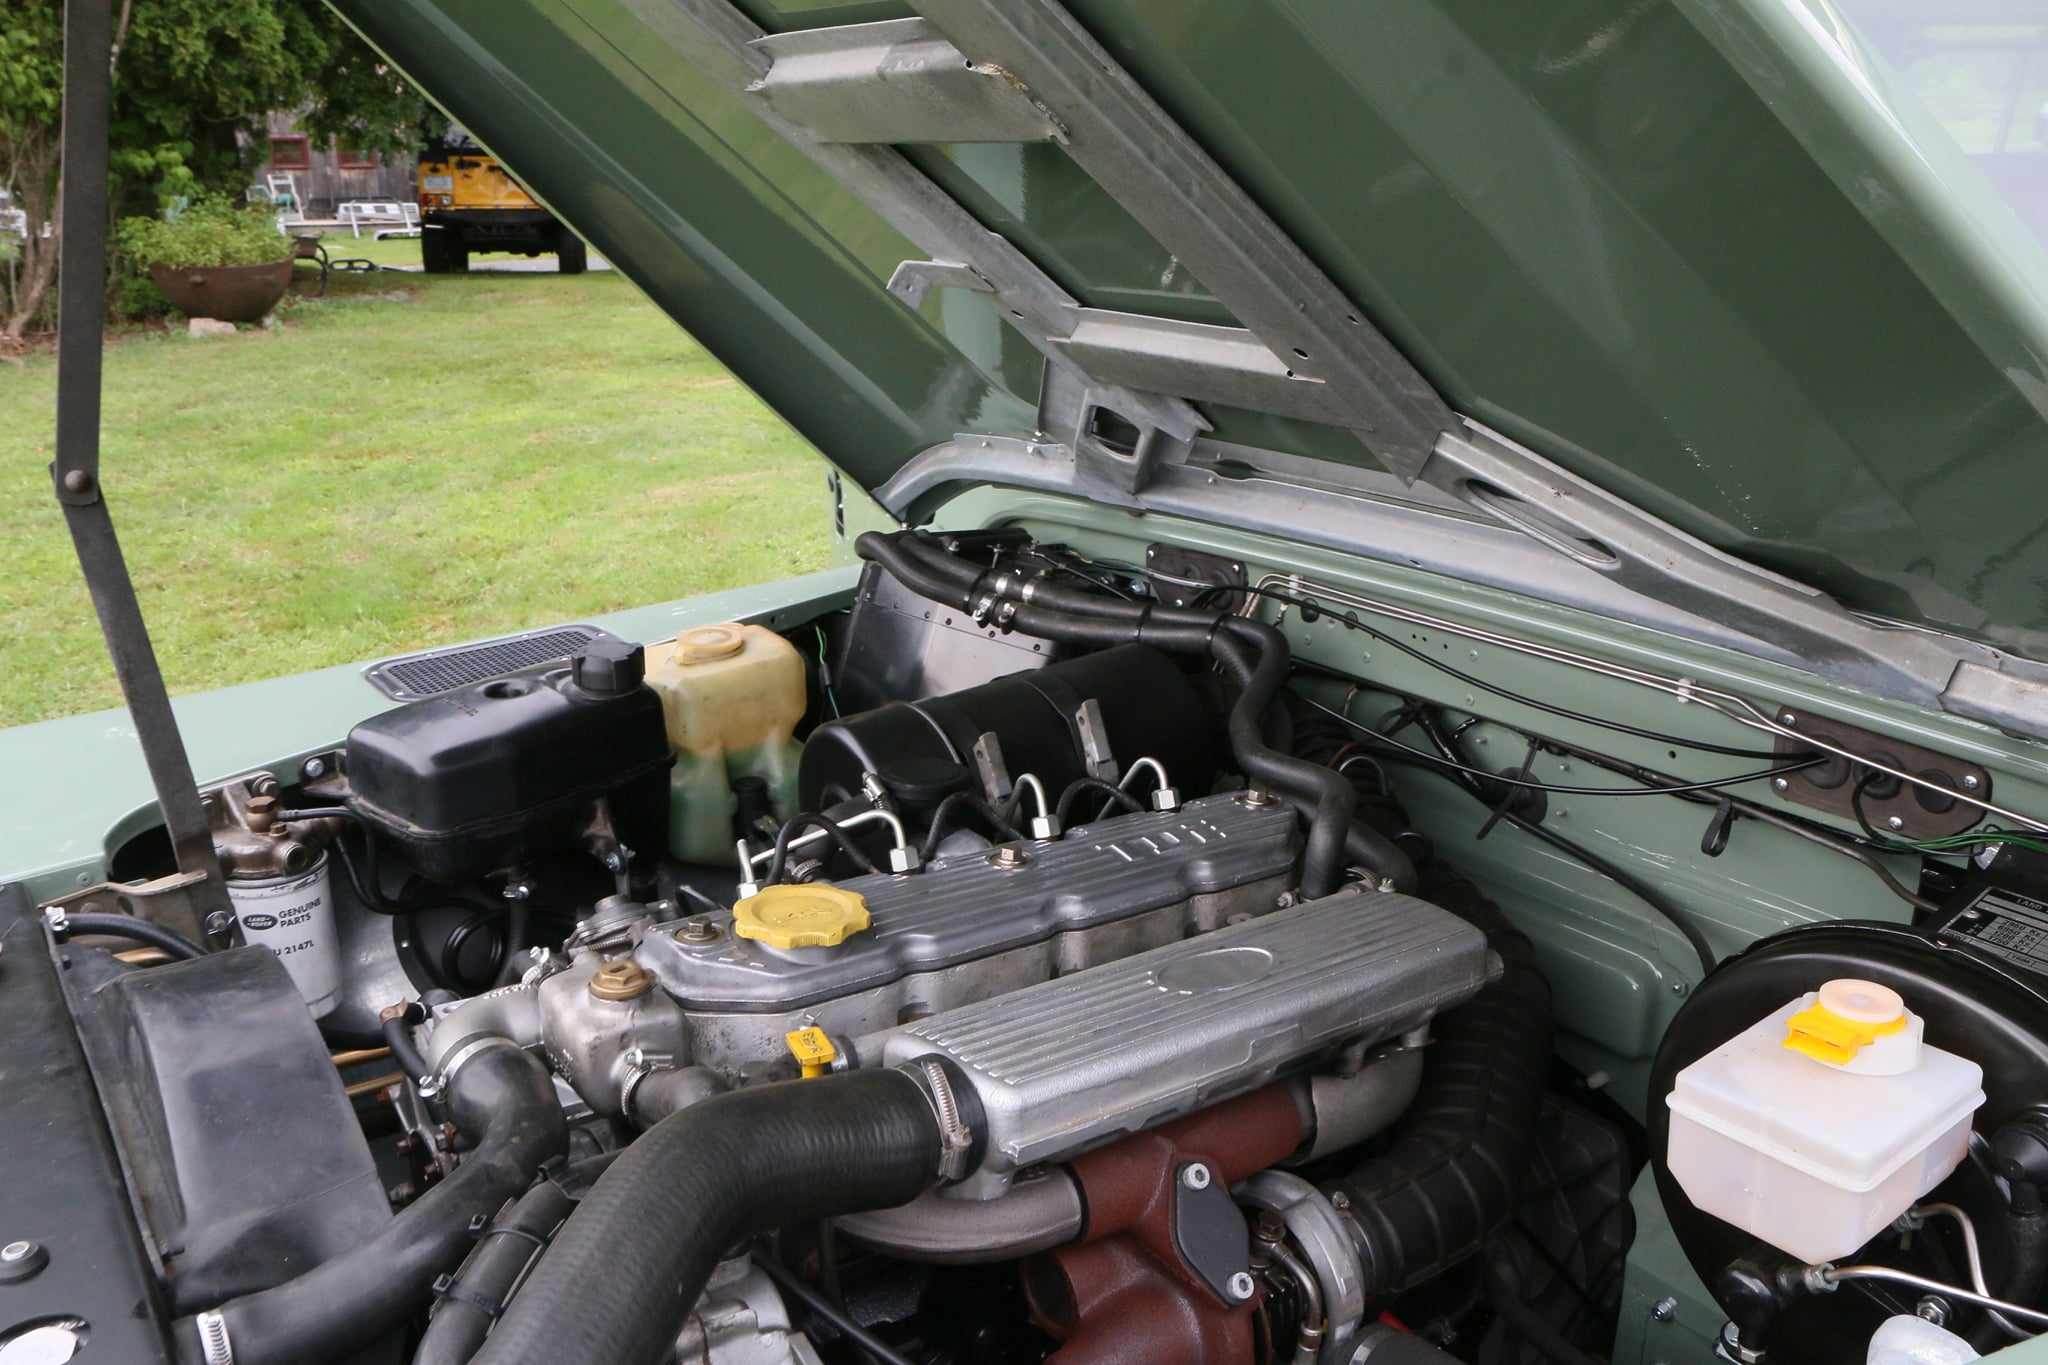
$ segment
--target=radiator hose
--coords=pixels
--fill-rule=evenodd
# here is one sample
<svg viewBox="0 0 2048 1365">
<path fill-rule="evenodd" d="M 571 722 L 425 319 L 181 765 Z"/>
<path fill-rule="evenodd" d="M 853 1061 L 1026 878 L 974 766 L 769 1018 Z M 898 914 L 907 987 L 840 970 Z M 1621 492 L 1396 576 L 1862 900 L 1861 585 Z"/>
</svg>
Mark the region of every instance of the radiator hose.
<svg viewBox="0 0 2048 1365">
<path fill-rule="evenodd" d="M 1469 1258 L 1514 1214 L 1535 1141 L 1552 1048 L 1551 994 L 1529 943 L 1470 882 L 1447 879 L 1422 894 L 1483 930 L 1504 968 L 1502 976 L 1467 1003 L 1438 1017 L 1425 1056 L 1421 1088 L 1386 1149 L 1324 1187 L 1334 1202 L 1346 1210 L 1364 1269 L 1367 1297 L 1382 1298 L 1403 1292 Z"/>
<path fill-rule="evenodd" d="M 932 1101 L 918 1081 L 897 1070 L 864 1070 L 744 1089 L 715 1096 L 663 1118 L 627 1148 L 576 1206 L 474 1359 L 478 1365 L 556 1365 L 560 1362 L 649 1365 L 665 1362 L 716 1264 L 737 1244 L 779 1226 L 898 1205 L 939 1183 L 942 1137 Z"/>
<path fill-rule="evenodd" d="M 565 1152 L 568 1132 L 552 1081 L 543 1062 L 506 1041 L 493 1039 L 455 1048 L 444 1094 L 451 1121 L 476 1143 L 451 1173 L 362 1243 L 281 1285 L 227 1301 L 220 1308 L 178 1321 L 174 1333 L 182 1365 L 321 1365 L 342 1359 L 400 1326 L 427 1304 L 435 1278 L 454 1267 L 471 1248 L 470 1220 L 493 1215 L 506 1200 L 525 1191 L 543 1163 Z"/>
<path fill-rule="evenodd" d="M 1247 778 L 1281 794 L 1309 820 L 1301 891 L 1312 899 L 1338 889 L 1347 860 L 1358 863 L 1399 891 L 1413 888 L 1414 866 L 1394 843 L 1351 820 L 1356 793 L 1338 773 L 1273 749 L 1264 737 L 1269 712 L 1289 674 L 1291 657 L 1283 635 L 1271 625 L 1226 613 L 1113 599 L 1021 573 L 978 569 L 920 532 L 866 533 L 856 539 L 856 551 L 923 596 L 1042 638 L 1100 648 L 1137 642 L 1175 653 L 1209 655 L 1242 689 L 1226 723 L 1233 757 Z"/>
</svg>

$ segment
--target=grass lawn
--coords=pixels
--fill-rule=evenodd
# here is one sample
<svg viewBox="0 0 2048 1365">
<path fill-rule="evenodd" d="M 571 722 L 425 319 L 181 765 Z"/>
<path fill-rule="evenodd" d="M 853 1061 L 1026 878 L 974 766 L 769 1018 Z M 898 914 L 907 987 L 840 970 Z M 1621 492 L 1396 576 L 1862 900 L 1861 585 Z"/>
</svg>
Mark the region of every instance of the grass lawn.
<svg viewBox="0 0 2048 1365">
<path fill-rule="evenodd" d="M 196 341 L 179 331 L 124 334 L 106 352 L 103 479 L 165 674 L 174 693 L 269 677 L 821 568 L 827 528 L 822 465 L 800 440 L 616 272 L 337 276 L 327 299 L 294 298 L 280 309 L 278 330 Z M 47 353 L 0 367 L 0 726 L 119 704 L 120 698 L 48 479 L 56 368 Z M 331 252 L 416 265 L 416 242 L 355 240 L 329 236 Z"/>
</svg>

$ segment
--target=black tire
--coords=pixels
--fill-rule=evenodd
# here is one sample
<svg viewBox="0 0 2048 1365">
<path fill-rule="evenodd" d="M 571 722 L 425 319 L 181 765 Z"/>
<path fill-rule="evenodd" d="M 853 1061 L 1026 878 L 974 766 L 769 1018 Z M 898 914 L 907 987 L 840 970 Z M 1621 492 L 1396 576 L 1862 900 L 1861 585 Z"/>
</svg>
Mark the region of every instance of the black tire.
<svg viewBox="0 0 2048 1365">
<path fill-rule="evenodd" d="M 431 274 L 448 273 L 451 269 L 449 254 L 450 241 L 447 229 L 430 225 L 423 228 L 420 238 L 422 271 Z"/>
<path fill-rule="evenodd" d="M 556 251 L 559 273 L 566 275 L 579 275 L 586 272 L 588 263 L 587 245 L 582 239 L 564 228 L 558 231 Z"/>
</svg>

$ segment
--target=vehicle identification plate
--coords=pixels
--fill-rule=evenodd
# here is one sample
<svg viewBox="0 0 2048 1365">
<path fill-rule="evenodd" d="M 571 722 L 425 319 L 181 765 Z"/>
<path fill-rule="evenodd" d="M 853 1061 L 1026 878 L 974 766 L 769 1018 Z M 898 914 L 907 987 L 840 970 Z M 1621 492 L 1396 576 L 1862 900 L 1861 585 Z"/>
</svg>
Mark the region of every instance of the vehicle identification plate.
<svg viewBox="0 0 2048 1365">
<path fill-rule="evenodd" d="M 453 175 L 429 175 L 422 178 L 422 188 L 431 191 L 451 191 L 453 187 Z"/>
<path fill-rule="evenodd" d="M 1946 923 L 1939 932 L 1941 937 L 1966 943 L 2036 974 L 2048 975 L 2048 902 L 2005 889 L 1987 888 Z"/>
</svg>

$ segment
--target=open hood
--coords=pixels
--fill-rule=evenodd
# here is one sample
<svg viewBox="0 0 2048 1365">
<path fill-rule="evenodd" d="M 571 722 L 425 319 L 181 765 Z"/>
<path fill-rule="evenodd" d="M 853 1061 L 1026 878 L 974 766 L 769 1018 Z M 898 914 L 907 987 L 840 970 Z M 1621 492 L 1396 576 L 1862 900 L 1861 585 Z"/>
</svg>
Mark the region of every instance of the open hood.
<svg viewBox="0 0 2048 1365">
<path fill-rule="evenodd" d="M 1469 531 L 1417 563 L 1500 580 L 1487 540 L 1507 526 L 1545 556 L 1511 586 L 1667 625 L 1619 600 L 1660 603 L 1821 671 L 2029 731 L 2046 725 L 2030 657 L 2048 657 L 2048 510 L 2033 492 L 2048 461 L 2048 264 L 2015 202 L 2048 183 L 2033 65 L 2048 36 L 2040 2 L 1904 0 L 1572 0 L 1536 5 L 1415 0 L 918 0 L 917 5 L 790 0 L 332 0 L 363 33 L 830 458 L 904 517 L 974 482 L 1060 489 L 1134 507 L 1261 525 L 1373 555 L 1402 556 L 1400 515 Z M 1328 508 L 1371 503 L 1388 515 L 1328 526 Z M 1997 63 L 2017 64 L 2002 103 L 1981 91 Z"/>
</svg>

